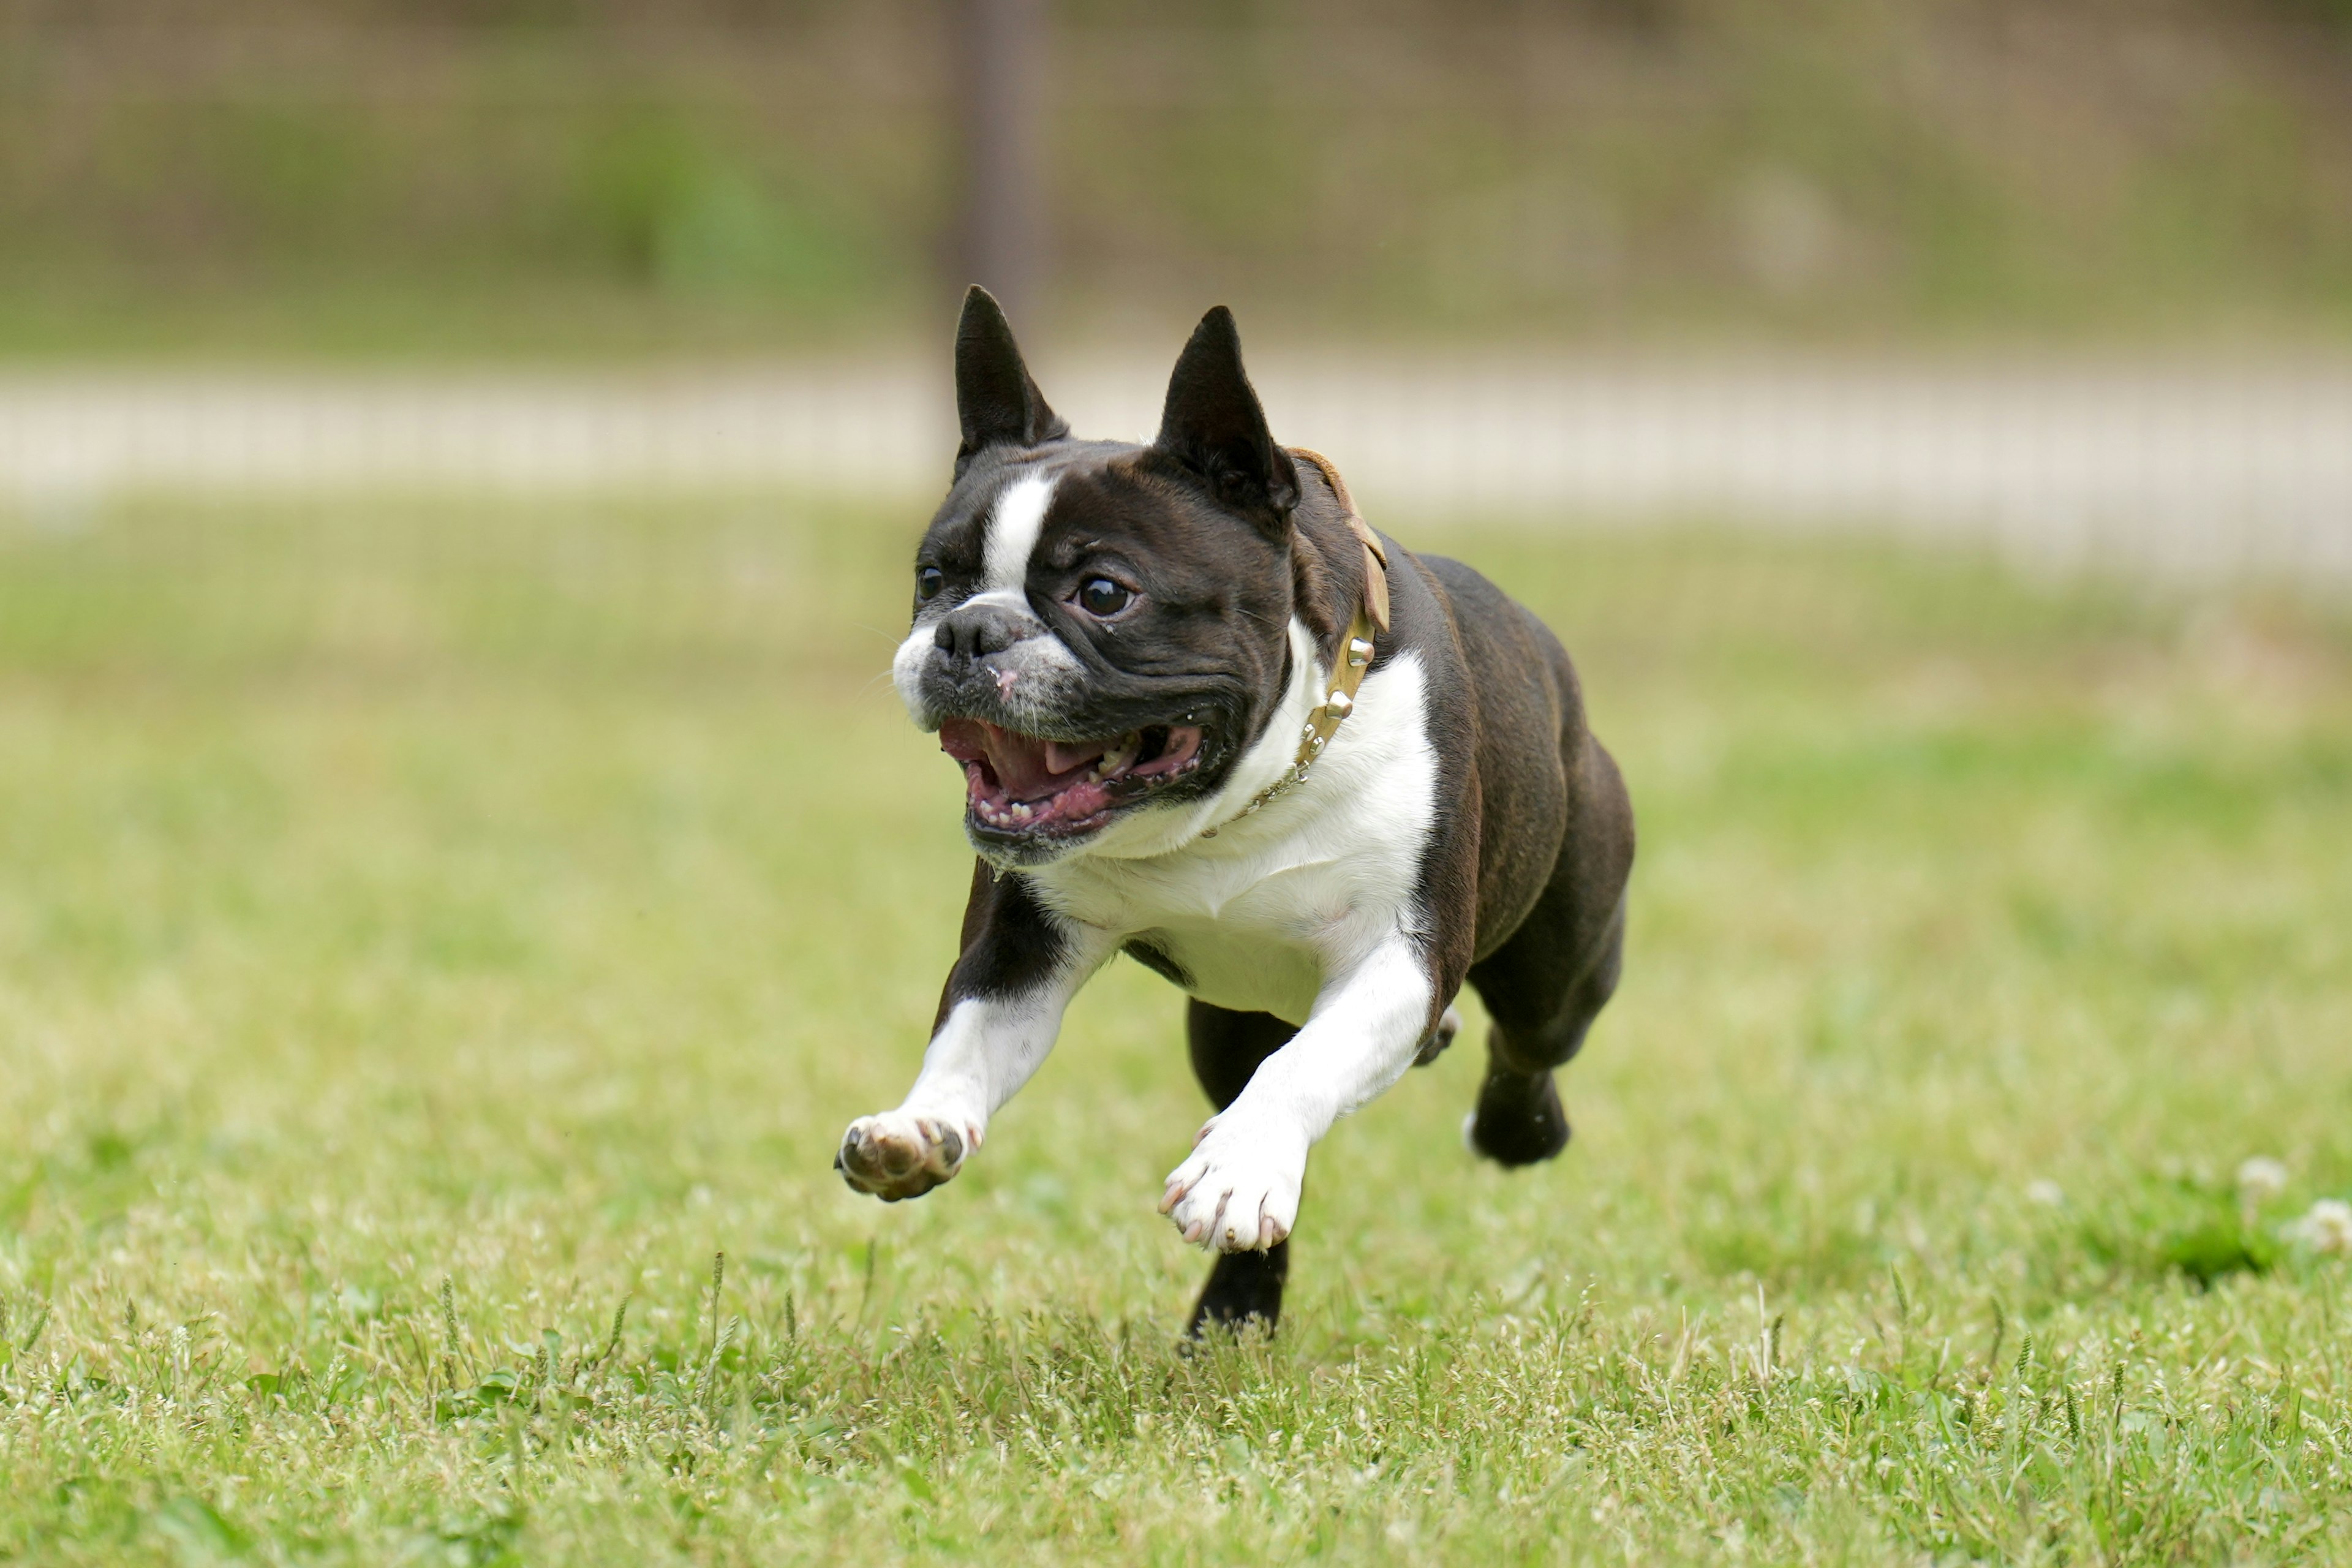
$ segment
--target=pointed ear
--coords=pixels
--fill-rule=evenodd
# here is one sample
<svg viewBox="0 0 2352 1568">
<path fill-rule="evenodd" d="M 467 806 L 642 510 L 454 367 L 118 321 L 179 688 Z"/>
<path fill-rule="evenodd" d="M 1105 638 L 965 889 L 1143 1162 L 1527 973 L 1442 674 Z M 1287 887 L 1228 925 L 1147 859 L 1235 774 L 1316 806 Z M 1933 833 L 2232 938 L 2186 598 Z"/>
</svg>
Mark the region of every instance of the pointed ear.
<svg viewBox="0 0 2352 1568">
<path fill-rule="evenodd" d="M 1034 446 L 1069 435 L 1068 426 L 1048 406 L 1027 371 L 1005 316 L 995 300 L 977 284 L 967 292 L 956 334 L 955 377 L 961 432 L 956 470 L 959 477 L 973 457 L 989 447 L 999 445 Z"/>
<path fill-rule="evenodd" d="M 1238 509 L 1282 518 L 1291 510 L 1299 496 L 1291 461 L 1274 443 L 1260 403 L 1244 373 L 1235 322 L 1229 309 L 1220 305 L 1204 315 L 1179 359 L 1171 381 L 1156 447 L 1200 474 L 1221 501 Z"/>
</svg>

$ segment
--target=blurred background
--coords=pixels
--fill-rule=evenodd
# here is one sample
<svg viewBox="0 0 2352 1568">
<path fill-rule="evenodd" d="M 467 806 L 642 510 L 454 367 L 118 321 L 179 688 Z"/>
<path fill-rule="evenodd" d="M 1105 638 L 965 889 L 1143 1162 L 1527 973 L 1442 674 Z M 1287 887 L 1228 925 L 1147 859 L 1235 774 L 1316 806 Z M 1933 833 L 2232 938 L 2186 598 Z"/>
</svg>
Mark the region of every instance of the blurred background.
<svg viewBox="0 0 2352 1568">
<path fill-rule="evenodd" d="M 1284 341 L 1657 342 L 2073 336 L 2214 344 L 2343 326 L 2352 310 L 2352 13 L 2336 0 L 1882 0 L 1155 5 L 1076 0 L 9 0 L 0 37 L 0 212 L 6 238 L 3 336 L 11 353 L 773 353 L 934 340 L 954 282 L 984 265 L 1034 331 L 1064 342 L 1160 338 L 1213 299 Z"/>
<path fill-rule="evenodd" d="M 1172 351 L 1206 304 L 1236 308 L 1280 437 L 1333 451 L 1371 506 L 1559 525 L 1657 518 L 1954 534 L 2037 561 L 2299 576 L 2351 566 L 2352 13 L 2340 0 L 1584 0 L 1550 4 L 1147 4 L 1056 0 L 0 0 L 0 495 L 55 522 L 127 489 L 448 485 L 545 492 L 748 486 L 919 498 L 937 489 L 946 449 L 945 337 L 962 283 L 980 279 L 1004 296 L 1056 403 L 1095 434 L 1147 433 Z"/>
</svg>

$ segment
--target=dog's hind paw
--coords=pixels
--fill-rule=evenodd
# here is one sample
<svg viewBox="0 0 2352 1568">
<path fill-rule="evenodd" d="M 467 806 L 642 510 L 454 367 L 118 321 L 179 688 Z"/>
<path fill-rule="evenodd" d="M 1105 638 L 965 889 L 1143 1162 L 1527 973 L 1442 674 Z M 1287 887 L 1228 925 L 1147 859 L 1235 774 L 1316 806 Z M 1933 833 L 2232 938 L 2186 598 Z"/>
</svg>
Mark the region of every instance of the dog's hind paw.
<svg viewBox="0 0 2352 1568">
<path fill-rule="evenodd" d="M 978 1140 L 976 1133 L 946 1117 L 899 1110 L 864 1117 L 849 1125 L 834 1163 L 850 1187 L 891 1202 L 918 1196 L 953 1177 Z"/>
<path fill-rule="evenodd" d="M 1549 1070 L 1524 1076 L 1491 1070 L 1483 1084 L 1476 1107 L 1464 1123 L 1464 1143 L 1472 1153 L 1510 1168 L 1530 1164 L 1556 1157 L 1570 1142 L 1570 1128 L 1559 1099 L 1554 1076 Z"/>
</svg>

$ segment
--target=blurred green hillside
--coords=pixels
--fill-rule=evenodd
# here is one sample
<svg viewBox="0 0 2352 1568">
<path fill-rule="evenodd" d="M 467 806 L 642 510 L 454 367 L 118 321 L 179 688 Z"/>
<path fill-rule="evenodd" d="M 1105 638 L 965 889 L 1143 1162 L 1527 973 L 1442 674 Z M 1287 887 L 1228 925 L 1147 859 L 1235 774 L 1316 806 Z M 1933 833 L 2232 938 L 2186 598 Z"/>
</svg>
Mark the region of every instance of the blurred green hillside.
<svg viewBox="0 0 2352 1568">
<path fill-rule="evenodd" d="M 1150 4 L 1073 0 L 1053 6 L 1049 122 L 1054 329 L 1076 336 L 1162 329 L 1216 297 L 1294 336 L 1473 338 L 2023 334 L 2279 340 L 2352 323 L 2352 5 L 2344 0 L 1583 0 L 1575 4 Z M 0 0 L 0 353 L 754 352 L 901 334 L 936 323 L 950 298 L 942 250 L 958 166 L 943 0 Z"/>
</svg>

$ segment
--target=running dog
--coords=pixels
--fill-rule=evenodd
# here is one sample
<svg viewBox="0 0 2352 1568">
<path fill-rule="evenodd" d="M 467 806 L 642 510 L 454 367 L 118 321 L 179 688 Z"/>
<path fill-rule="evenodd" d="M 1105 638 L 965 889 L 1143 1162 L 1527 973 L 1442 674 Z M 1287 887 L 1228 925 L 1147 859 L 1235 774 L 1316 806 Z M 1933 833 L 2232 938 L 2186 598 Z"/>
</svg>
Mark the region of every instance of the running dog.
<svg viewBox="0 0 2352 1568">
<path fill-rule="evenodd" d="M 984 1141 L 990 1120 L 1047 1057 L 1071 996 L 1114 953 L 1125 952 L 1187 993 L 1190 1059 L 1214 1108 L 1160 1203 L 1187 1240 L 1219 1252 L 1191 1330 L 1277 1320 L 1309 1149 L 1335 1122 L 1445 1048 L 1459 1025 L 1450 1003 L 1466 981 L 1493 1018 L 1486 1075 L 1464 1133 L 1473 1152 L 1513 1167 L 1556 1156 L 1570 1136 L 1555 1082 L 1618 982 L 1635 833 L 1618 768 L 1590 731 L 1570 658 L 1544 624 L 1466 565 L 1411 552 L 1363 521 L 1331 461 L 1275 443 L 1226 309 L 1205 315 L 1175 365 L 1158 436 L 1150 446 L 1076 439 L 1038 392 L 997 302 L 975 287 L 957 328 L 955 374 L 961 432 L 952 485 L 915 555 L 913 628 L 894 658 L 895 683 L 913 718 L 965 772 L 967 834 L 978 855 L 961 939 L 920 1071 L 901 1106 L 852 1122 L 835 1162 L 852 1187 L 893 1201 L 949 1182 Z"/>
</svg>

